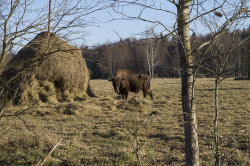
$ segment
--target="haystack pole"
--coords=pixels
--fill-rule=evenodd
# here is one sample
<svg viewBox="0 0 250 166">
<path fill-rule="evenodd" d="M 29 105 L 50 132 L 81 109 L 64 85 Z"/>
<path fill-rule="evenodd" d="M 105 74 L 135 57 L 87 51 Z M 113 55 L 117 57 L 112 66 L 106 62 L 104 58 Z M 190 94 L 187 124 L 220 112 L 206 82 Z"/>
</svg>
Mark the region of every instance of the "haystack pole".
<svg viewBox="0 0 250 166">
<path fill-rule="evenodd" d="M 50 31 L 50 26 L 51 20 L 52 6 L 52 0 L 49 0 L 49 8 L 48 21 L 48 31 L 47 31 L 49 35 L 50 33 L 49 34 Z"/>
</svg>

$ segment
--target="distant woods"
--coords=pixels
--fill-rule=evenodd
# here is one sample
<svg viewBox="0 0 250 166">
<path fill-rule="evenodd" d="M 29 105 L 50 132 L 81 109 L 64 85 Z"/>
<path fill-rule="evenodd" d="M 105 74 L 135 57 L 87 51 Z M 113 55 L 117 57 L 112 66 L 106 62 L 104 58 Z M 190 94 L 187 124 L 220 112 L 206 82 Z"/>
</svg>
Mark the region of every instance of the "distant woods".
<svg viewBox="0 0 250 166">
<path fill-rule="evenodd" d="M 87 60 L 87 65 L 90 70 L 91 78 L 94 79 L 105 79 L 112 76 L 117 69 L 128 69 L 138 73 L 148 73 L 152 77 L 157 77 L 176 78 L 180 77 L 180 70 L 177 40 L 176 38 L 169 38 L 153 37 L 155 38 L 143 39 L 128 38 L 117 42 L 100 45 L 93 48 L 83 47 L 83 57 Z M 250 28 L 247 29 L 223 32 L 223 35 L 212 44 L 204 48 L 198 52 L 194 50 L 199 47 L 203 43 L 213 38 L 213 33 L 199 36 L 194 33 L 191 38 L 193 53 L 195 56 L 196 63 L 194 72 L 197 77 L 213 77 L 218 67 L 219 64 L 223 64 L 223 71 L 221 71 L 222 76 L 225 77 L 250 78 Z"/>
</svg>

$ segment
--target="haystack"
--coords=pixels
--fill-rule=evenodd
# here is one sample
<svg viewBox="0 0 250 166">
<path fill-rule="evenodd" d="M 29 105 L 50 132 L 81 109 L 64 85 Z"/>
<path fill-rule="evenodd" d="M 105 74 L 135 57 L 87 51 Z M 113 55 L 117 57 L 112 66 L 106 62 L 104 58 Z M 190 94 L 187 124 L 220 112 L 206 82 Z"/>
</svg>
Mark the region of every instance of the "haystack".
<svg viewBox="0 0 250 166">
<path fill-rule="evenodd" d="M 48 103 L 56 103 L 62 101 L 72 101 L 86 98 L 88 96 L 94 94 L 90 91 L 89 82 L 89 73 L 85 61 L 82 56 L 80 50 L 64 41 L 52 33 L 43 32 L 39 34 L 23 48 L 18 53 L 10 63 L 9 68 L 2 73 L 2 77 L 8 87 L 5 89 L 9 99 L 14 99 L 15 103 L 22 104 L 32 104 L 37 102 Z"/>
</svg>

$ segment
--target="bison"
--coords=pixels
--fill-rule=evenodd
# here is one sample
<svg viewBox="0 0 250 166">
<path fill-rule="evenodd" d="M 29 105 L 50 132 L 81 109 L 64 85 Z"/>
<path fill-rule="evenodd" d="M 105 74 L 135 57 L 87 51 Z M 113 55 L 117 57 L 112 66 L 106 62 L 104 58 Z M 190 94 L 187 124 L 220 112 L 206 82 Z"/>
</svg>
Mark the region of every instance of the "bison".
<svg viewBox="0 0 250 166">
<path fill-rule="evenodd" d="M 110 78 L 109 81 L 112 81 L 114 89 L 115 92 L 122 95 L 123 99 L 127 99 L 129 91 L 133 92 L 137 94 L 138 92 L 142 90 L 145 99 L 148 93 L 153 101 L 153 95 L 151 90 L 150 92 L 150 79 L 149 75 L 145 74 L 136 74 L 131 71 L 123 69 L 121 69 L 116 71 L 114 76 L 111 80 Z"/>
</svg>

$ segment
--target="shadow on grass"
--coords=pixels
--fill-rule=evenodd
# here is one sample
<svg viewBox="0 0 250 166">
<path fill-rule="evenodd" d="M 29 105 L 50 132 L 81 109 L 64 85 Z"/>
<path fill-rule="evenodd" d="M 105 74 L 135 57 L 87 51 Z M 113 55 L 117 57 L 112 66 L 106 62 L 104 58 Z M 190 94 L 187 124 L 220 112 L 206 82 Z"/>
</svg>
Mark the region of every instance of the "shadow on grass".
<svg viewBox="0 0 250 166">
<path fill-rule="evenodd" d="M 249 90 L 250 88 L 221 88 L 218 90 Z M 198 91 L 213 91 L 216 89 L 195 89 Z"/>
<path fill-rule="evenodd" d="M 184 137 L 182 136 L 171 136 L 169 137 L 164 134 L 159 134 L 161 133 L 157 134 L 151 134 L 147 137 L 150 138 L 157 138 L 161 140 L 168 141 L 177 140 L 181 142 L 184 142 Z"/>
</svg>

